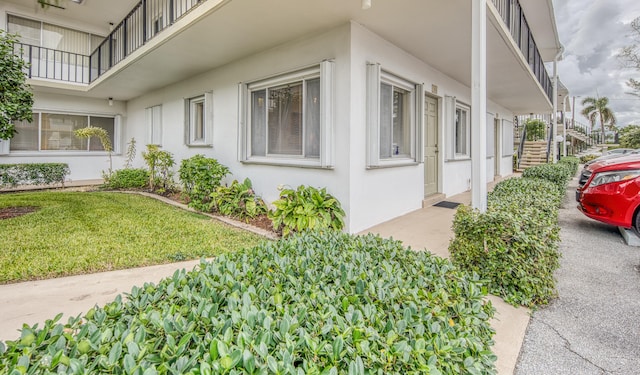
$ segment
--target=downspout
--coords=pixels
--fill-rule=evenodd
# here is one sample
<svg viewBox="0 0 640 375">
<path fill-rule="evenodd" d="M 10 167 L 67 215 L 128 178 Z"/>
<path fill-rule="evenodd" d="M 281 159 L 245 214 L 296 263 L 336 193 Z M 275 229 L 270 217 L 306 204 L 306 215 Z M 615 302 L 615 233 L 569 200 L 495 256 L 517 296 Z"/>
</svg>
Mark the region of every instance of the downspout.
<svg viewBox="0 0 640 375">
<path fill-rule="evenodd" d="M 553 163 L 556 163 L 558 154 L 556 137 L 557 135 L 557 117 L 558 105 L 557 101 L 558 89 L 558 78 L 557 63 L 562 57 L 565 48 L 561 45 L 557 53 L 554 58 L 553 66 L 554 70 L 553 89 L 553 104 L 553 108 L 551 129 L 551 141 L 552 147 Z"/>
</svg>

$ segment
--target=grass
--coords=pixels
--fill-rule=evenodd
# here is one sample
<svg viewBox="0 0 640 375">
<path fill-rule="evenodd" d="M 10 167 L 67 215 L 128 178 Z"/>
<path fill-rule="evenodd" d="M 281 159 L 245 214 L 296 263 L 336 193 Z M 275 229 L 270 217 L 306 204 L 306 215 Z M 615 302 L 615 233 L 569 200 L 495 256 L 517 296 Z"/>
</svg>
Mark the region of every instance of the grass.
<svg viewBox="0 0 640 375">
<path fill-rule="evenodd" d="M 264 238 L 257 235 L 216 222 L 205 216 L 185 211 L 150 198 L 130 194 L 95 192 L 32 192 L 12 194 L 0 194 L 0 208 L 16 206 L 38 206 L 38 211 L 22 216 L 0 221 L 0 284 L 144 266 L 212 256 L 254 246 Z"/>
</svg>

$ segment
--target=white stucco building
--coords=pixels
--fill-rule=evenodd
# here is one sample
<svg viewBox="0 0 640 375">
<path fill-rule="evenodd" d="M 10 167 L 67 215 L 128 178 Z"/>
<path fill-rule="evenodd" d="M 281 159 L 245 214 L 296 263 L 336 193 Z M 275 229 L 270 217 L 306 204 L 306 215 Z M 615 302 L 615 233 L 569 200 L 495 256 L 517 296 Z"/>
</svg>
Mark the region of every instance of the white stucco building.
<svg viewBox="0 0 640 375">
<path fill-rule="evenodd" d="M 23 57 L 31 62 L 30 83 L 35 94 L 34 122 L 18 125 L 18 137 L 0 144 L 0 164 L 53 161 L 69 163 L 72 180 L 99 179 L 108 162 L 99 145 L 73 138 L 72 130 L 85 126 L 101 126 L 111 133 L 115 144 L 114 168 L 122 167 L 127 141 L 134 137 L 139 145 L 136 166 L 144 166 L 139 152 L 149 143 L 157 144 L 180 160 L 200 153 L 215 158 L 230 168 L 233 179 L 250 178 L 257 192 L 268 202 L 278 198 L 277 185 L 325 187 L 340 200 L 346 212 L 347 230 L 354 233 L 421 207 L 426 196 L 450 196 L 471 189 L 471 140 L 475 127 L 471 117 L 472 0 L 373 0 L 370 9 L 364 0 L 178 0 L 61 1 L 44 11 L 34 0 L 4 0 L 0 5 L 0 27 L 21 35 Z M 552 112 L 552 81 L 543 64 L 556 58 L 560 49 L 551 0 L 486 0 L 486 134 L 486 182 L 512 173 L 514 115 Z"/>
</svg>

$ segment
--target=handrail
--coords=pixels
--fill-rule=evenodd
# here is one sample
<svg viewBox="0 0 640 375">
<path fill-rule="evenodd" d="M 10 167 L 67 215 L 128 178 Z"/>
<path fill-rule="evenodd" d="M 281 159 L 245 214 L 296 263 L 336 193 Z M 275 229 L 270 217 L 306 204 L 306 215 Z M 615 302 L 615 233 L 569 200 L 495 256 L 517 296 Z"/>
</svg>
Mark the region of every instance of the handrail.
<svg viewBox="0 0 640 375">
<path fill-rule="evenodd" d="M 524 150 L 524 146 L 527 134 L 526 133 L 527 131 L 526 126 L 523 126 L 522 137 L 521 135 L 520 140 L 517 152 L 517 169 L 520 169 L 520 166 Z"/>
<path fill-rule="evenodd" d="M 551 150 L 551 146 L 553 142 L 554 131 L 554 124 L 550 123 L 547 139 L 546 161 L 548 164 L 550 160 Z"/>
<path fill-rule="evenodd" d="M 513 39 L 520 49 L 530 68 L 545 92 L 549 100 L 553 103 L 553 86 L 532 33 L 523 10 L 518 0 L 491 0 L 501 16 L 504 23 L 510 31 Z"/>
<path fill-rule="evenodd" d="M 89 84 L 89 78 L 90 56 L 43 47 L 18 42 L 14 42 L 14 53 L 28 63 L 28 68 L 25 72 L 29 78 L 37 78 L 50 79 L 75 83 Z"/>
<path fill-rule="evenodd" d="M 146 43 L 166 28 L 174 23 L 206 0 L 140 0 L 137 4 L 92 53 L 90 57 L 90 82 L 92 82 Z"/>
</svg>

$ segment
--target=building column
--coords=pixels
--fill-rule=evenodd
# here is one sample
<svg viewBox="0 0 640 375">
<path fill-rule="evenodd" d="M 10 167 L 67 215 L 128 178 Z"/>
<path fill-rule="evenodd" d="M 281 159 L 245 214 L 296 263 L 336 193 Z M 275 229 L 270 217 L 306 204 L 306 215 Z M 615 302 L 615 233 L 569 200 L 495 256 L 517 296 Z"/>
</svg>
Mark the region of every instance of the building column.
<svg viewBox="0 0 640 375">
<path fill-rule="evenodd" d="M 487 9 L 486 0 L 474 0 L 472 4 L 472 27 L 471 31 L 472 39 L 472 72 L 471 122 L 472 126 L 471 133 L 471 145 L 472 167 L 471 175 L 472 207 L 482 212 L 486 212 L 487 204 L 487 161 L 486 126 L 486 105 L 487 101 L 486 94 L 487 85 L 486 80 L 486 56 L 487 44 L 486 39 Z"/>
</svg>

